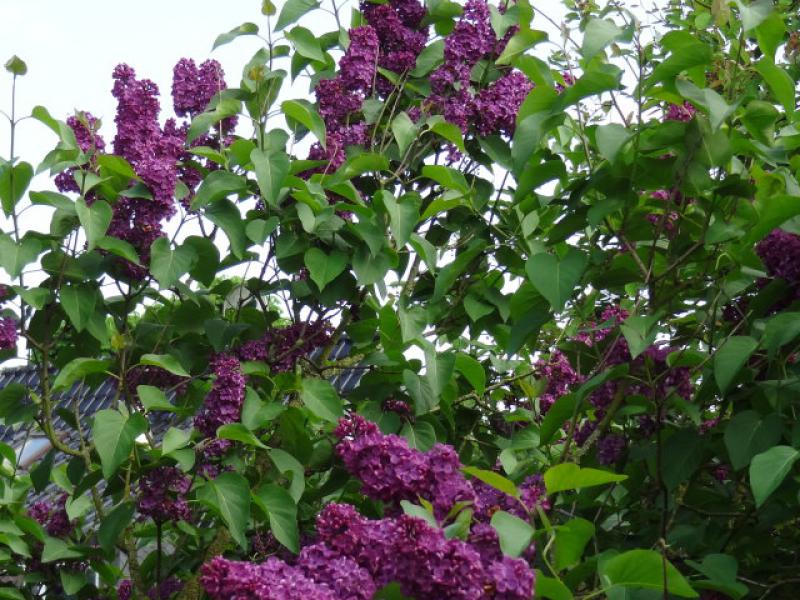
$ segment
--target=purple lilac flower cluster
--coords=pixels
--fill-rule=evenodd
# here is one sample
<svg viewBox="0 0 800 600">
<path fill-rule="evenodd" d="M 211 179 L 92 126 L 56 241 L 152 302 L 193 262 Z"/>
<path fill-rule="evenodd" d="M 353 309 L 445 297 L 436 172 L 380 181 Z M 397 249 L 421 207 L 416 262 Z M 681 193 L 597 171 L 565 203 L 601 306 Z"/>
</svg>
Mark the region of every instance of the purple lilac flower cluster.
<svg viewBox="0 0 800 600">
<path fill-rule="evenodd" d="M 245 393 L 245 378 L 241 370 L 239 359 L 227 354 L 220 354 L 212 359 L 211 366 L 216 376 L 214 383 L 201 411 L 195 418 L 195 427 L 204 435 L 212 438 L 216 436 L 217 429 L 221 426 L 239 421 Z"/>
<path fill-rule="evenodd" d="M 560 350 L 556 350 L 550 354 L 549 359 L 539 359 L 535 365 L 537 377 L 546 381 L 546 388 L 539 397 L 539 408 L 542 415 L 546 414 L 552 405 L 562 396 L 568 393 L 572 386 L 582 383 L 583 379 L 572 367 L 567 357 Z"/>
<path fill-rule="evenodd" d="M 366 21 L 374 30 L 377 36 L 379 50 L 377 58 L 377 65 L 398 74 L 402 74 L 414 68 L 417 58 L 424 48 L 428 37 L 428 27 L 422 23 L 426 13 L 424 6 L 417 0 L 389 0 L 389 2 L 380 4 L 362 0 L 360 7 Z M 385 77 L 378 74 L 375 78 L 375 86 L 378 93 L 383 96 L 389 95 L 396 87 Z"/>
<path fill-rule="evenodd" d="M 334 434 L 341 439 L 336 450 L 348 471 L 362 482 L 362 494 L 395 506 L 402 500 L 416 501 L 420 496 L 432 503 L 436 517 L 442 520 L 457 502 L 471 502 L 476 521 L 488 521 L 496 510 L 504 510 L 523 517 L 537 505 L 548 508 L 542 478 L 535 476 L 529 478 L 520 485 L 521 502 L 477 480 L 467 481 L 463 475 L 459 458 L 452 446 L 440 444 L 425 452 L 410 448 L 406 439 L 397 435 L 381 433 L 376 424 L 356 415 L 341 420 Z"/>
<path fill-rule="evenodd" d="M 756 245 L 756 251 L 764 264 L 767 272 L 770 277 L 783 279 L 790 288 L 794 299 L 800 299 L 800 236 L 781 229 L 775 229 Z"/>
<path fill-rule="evenodd" d="M 678 105 L 674 104 L 670 104 L 667 109 L 666 116 L 666 120 L 685 122 L 687 122 L 693 119 L 696 113 L 696 109 L 689 101 L 684 101 L 683 104 Z"/>
<path fill-rule="evenodd" d="M 260 339 L 247 342 L 238 349 L 237 355 L 241 360 L 250 361 L 263 361 L 269 365 L 273 373 L 292 371 L 301 357 L 307 356 L 315 349 L 326 345 L 331 341 L 332 327 L 328 321 L 319 320 L 307 322 L 297 323 L 284 327 L 272 328 Z"/>
<path fill-rule="evenodd" d="M 138 510 L 143 516 L 148 517 L 159 523 L 182 520 L 189 521 L 191 517 L 191 511 L 186 497 L 191 487 L 191 479 L 175 467 L 167 466 L 162 466 L 154 469 L 143 476 L 139 483 L 139 493 Z"/>
<path fill-rule="evenodd" d="M 149 600 L 167 600 L 183 588 L 183 582 L 174 577 L 170 577 L 164 580 L 158 588 L 154 587 L 148 593 Z M 133 592 L 133 586 L 131 581 L 127 579 L 120 582 L 117 588 L 117 596 L 118 600 L 130 600 Z"/>
<path fill-rule="evenodd" d="M 431 527 L 422 520 L 408 515 L 375 520 L 365 519 L 350 505 L 328 504 L 317 518 L 318 542 L 304 548 L 294 566 L 273 557 L 260 564 L 231 561 L 217 556 L 201 568 L 201 582 L 212 599 L 255 600 L 367 600 L 380 588 L 390 583 L 397 582 L 403 594 L 422 600 L 447 599 L 496 600 L 528 600 L 533 593 L 534 574 L 524 560 L 503 557 L 495 539 L 485 535 L 478 547 L 458 539 L 447 539 L 442 530 Z"/>
<path fill-rule="evenodd" d="M 93 168 L 95 161 L 95 155 L 105 151 L 105 141 L 97 132 L 99 128 L 99 120 L 88 112 L 82 112 L 67 118 L 66 123 L 72 129 L 81 152 L 90 155 L 89 166 Z M 80 193 L 80 188 L 74 177 L 77 167 L 72 167 L 60 173 L 55 178 L 55 183 L 58 190 L 62 192 L 71 192 Z M 86 199 L 93 200 L 91 193 Z"/>
<path fill-rule="evenodd" d="M 0 320 L 0 350 L 7 350 L 16 348 L 18 337 L 17 322 L 11 317 L 2 317 Z"/>
<path fill-rule="evenodd" d="M 184 150 L 185 132 L 178 127 L 174 119 L 168 119 L 162 130 L 158 118 L 160 108 L 158 86 L 148 79 L 136 79 L 136 72 L 127 65 L 121 64 L 116 67 L 113 73 L 114 84 L 112 92 L 118 103 L 115 120 L 117 131 L 114 141 L 114 152 L 127 160 L 151 192 L 153 199 L 121 197 L 114 207 L 114 213 L 108 234 L 128 242 L 134 247 L 145 264 L 149 261 L 150 245 L 163 234 L 162 221 L 175 214 L 174 193 L 178 179 L 177 162 Z M 141 270 L 130 264 L 128 269 L 132 275 L 140 274 Z"/>
<path fill-rule="evenodd" d="M 114 83 L 112 93 L 118 102 L 115 120 L 117 131 L 113 144 L 114 152 L 127 160 L 152 194 L 152 198 L 120 197 L 114 205 L 114 214 L 107 234 L 129 242 L 135 249 L 145 265 L 148 261 L 151 243 L 163 235 L 162 222 L 175 214 L 174 196 L 177 182 L 181 179 L 191 191 L 200 181 L 200 174 L 180 162 L 186 161 L 185 142 L 188 124 L 178 125 L 174 119 L 168 119 L 162 128 L 158 118 L 160 110 L 158 85 L 147 79 L 137 79 L 135 71 L 125 64 L 119 64 L 112 73 Z M 175 67 L 173 79 L 173 95 L 176 114 L 192 117 L 203 111 L 215 93 L 225 88 L 222 69 L 216 61 L 206 61 L 198 68 L 191 59 L 182 59 Z M 105 142 L 97 132 L 99 121 L 89 113 L 84 112 L 68 118 L 67 123 L 72 128 L 81 151 L 90 155 L 89 166 L 94 167 L 93 155 L 105 151 Z M 75 168 L 71 168 L 56 176 L 56 185 L 60 191 L 81 192 L 74 178 Z M 144 268 L 125 262 L 125 271 L 132 276 L 141 276 Z M 223 128 L 230 132 L 235 125 L 235 118 L 223 121 Z M 211 139 L 206 136 L 196 143 L 206 143 Z M 94 198 L 90 193 L 86 199 L 91 202 Z"/>
<path fill-rule="evenodd" d="M 475 96 L 470 90 L 472 70 L 481 59 L 494 56 L 497 49 L 505 44 L 499 43 L 491 26 L 489 6 L 485 0 L 468 0 L 464 7 L 462 17 L 445 40 L 444 63 L 431 74 L 431 89 L 433 93 L 429 100 L 431 107 L 441 111 L 446 120 L 458 126 L 466 133 L 471 123 L 476 122 L 480 134 L 485 136 L 495 133 L 513 134 L 518 109 L 534 85 L 523 74 L 513 71 L 507 72 Z"/>
<path fill-rule="evenodd" d="M 340 63 L 340 72 L 333 78 L 320 81 L 315 89 L 320 114 L 326 124 L 326 148 L 318 143 L 312 145 L 308 159 L 328 161 L 328 165 L 322 171 L 336 170 L 345 160 L 345 147 L 353 145 L 365 145 L 368 141 L 368 126 L 358 116 L 364 100 L 372 88 L 378 61 L 379 41 L 375 29 L 369 24 L 349 30 L 350 45 Z M 303 176 L 309 176 L 321 169 L 314 169 L 304 172 Z"/>
<path fill-rule="evenodd" d="M 42 525 L 50 536 L 61 538 L 68 536 L 72 530 L 73 526 L 69 519 L 65 506 L 68 495 L 64 493 L 53 503 L 44 500 L 34 503 L 28 510 L 29 515 L 41 525 Z"/>
</svg>

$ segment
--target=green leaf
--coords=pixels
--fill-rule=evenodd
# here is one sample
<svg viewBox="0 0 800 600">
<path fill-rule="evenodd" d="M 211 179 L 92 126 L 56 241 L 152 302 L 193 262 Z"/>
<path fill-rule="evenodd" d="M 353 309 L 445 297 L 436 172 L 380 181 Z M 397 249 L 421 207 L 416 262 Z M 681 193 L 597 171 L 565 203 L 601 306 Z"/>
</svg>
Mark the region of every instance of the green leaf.
<svg viewBox="0 0 800 600">
<path fill-rule="evenodd" d="M 174 427 L 170 427 L 164 435 L 162 442 L 162 454 L 167 455 L 176 450 L 187 446 L 191 438 L 191 431 L 187 431 Z"/>
<path fill-rule="evenodd" d="M 763 346 L 768 352 L 770 358 L 774 358 L 780 348 L 785 345 L 791 342 L 800 335 L 800 312 L 782 312 L 770 318 L 765 327 L 762 339 Z"/>
<path fill-rule="evenodd" d="M 628 140 L 632 137 L 629 131 L 623 125 L 615 124 L 608 124 L 597 127 L 595 134 L 599 153 L 611 163 L 614 163 L 619 152 Z"/>
<path fill-rule="evenodd" d="M 193 248 L 187 245 L 178 246 L 173 250 L 168 239 L 164 237 L 159 237 L 151 244 L 151 254 L 150 271 L 162 288 L 169 288 L 175 285 L 183 275 L 188 272 L 197 256 Z"/>
<path fill-rule="evenodd" d="M 134 264 L 141 265 L 139 257 L 134 247 L 129 242 L 113 237 L 105 236 L 98 240 L 97 241 L 97 246 L 102 249 L 112 253 Z"/>
<path fill-rule="evenodd" d="M 183 367 L 178 360 L 178 359 L 171 355 L 144 354 L 140 360 L 140 364 L 147 365 L 157 366 L 173 374 L 183 377 L 190 377 L 190 375 Z"/>
<path fill-rule="evenodd" d="M 80 590 L 88 584 L 88 578 L 86 573 L 67 570 L 62 568 L 63 569 L 59 569 L 59 577 L 65 593 L 70 596 L 77 594 Z"/>
<path fill-rule="evenodd" d="M 98 297 L 98 291 L 92 287 L 81 285 L 70 285 L 62 287 L 61 292 L 61 304 L 68 317 L 78 332 L 83 331 L 95 314 Z"/>
<path fill-rule="evenodd" d="M 415 407 L 415 413 L 417 416 L 429 413 L 439 405 L 439 396 L 433 392 L 427 379 L 423 379 L 416 373 L 408 369 L 404 369 L 403 374 L 403 382 L 408 393 L 414 401 Z"/>
<path fill-rule="evenodd" d="M 8 59 L 4 65 L 5 69 L 13 75 L 16 76 L 24 76 L 27 72 L 27 66 L 25 62 L 15 54 L 9 59 Z"/>
<path fill-rule="evenodd" d="M 34 174 L 33 168 L 28 162 L 21 162 L 16 165 L 4 164 L 0 165 L 0 201 L 4 212 L 7 217 L 13 213 L 16 205 L 23 196 Z"/>
<path fill-rule="evenodd" d="M 263 244 L 266 240 L 276 229 L 279 223 L 279 219 L 276 217 L 271 217 L 268 219 L 256 219 L 248 222 L 245 228 L 245 232 L 248 238 L 257 245 Z"/>
<path fill-rule="evenodd" d="M 646 85 L 650 86 L 662 81 L 670 80 L 682 72 L 711 62 L 713 53 L 710 45 L 705 43 L 688 31 L 680 30 L 667 33 L 660 41 L 662 46 L 670 52 L 670 56 L 655 68 Z"/>
<path fill-rule="evenodd" d="M 0 587 L 0 599 L 5 600 L 26 600 L 26 598 L 20 591 L 15 588 L 7 587 Z"/>
<path fill-rule="evenodd" d="M 544 576 L 541 571 L 536 570 L 536 597 L 554 600 L 573 600 L 573 595 L 567 586 L 559 580 L 551 577 Z"/>
<path fill-rule="evenodd" d="M 775 52 L 782 42 L 786 33 L 786 27 L 783 19 L 780 14 L 773 12 L 756 28 L 756 36 L 759 46 L 767 59 L 774 60 Z"/>
<path fill-rule="evenodd" d="M 296 128 L 292 126 L 292 120 L 301 124 L 313 134 L 319 141 L 323 148 L 326 147 L 326 130 L 324 122 L 318 113 L 308 101 L 289 100 L 282 103 L 281 107 L 287 121 L 287 125 L 294 131 Z"/>
<path fill-rule="evenodd" d="M 748 336 L 733 336 L 728 338 L 715 354 L 713 359 L 714 373 L 715 380 L 721 392 L 725 393 L 741 369 L 758 346 L 758 342 L 754 339 Z"/>
<path fill-rule="evenodd" d="M 757 0 L 747 5 L 741 0 L 735 0 L 739 10 L 742 23 L 742 30 L 745 33 L 759 26 L 773 11 L 773 4 L 772 0 Z"/>
<path fill-rule="evenodd" d="M 452 287 L 461 275 L 473 261 L 481 255 L 486 247 L 486 241 L 482 239 L 477 239 L 472 241 L 468 247 L 457 255 L 455 260 L 442 268 L 436 278 L 432 300 L 434 302 L 440 301 Z"/>
<path fill-rule="evenodd" d="M 45 540 L 41 558 L 42 562 L 46 563 L 55 561 L 79 558 L 83 557 L 82 553 L 73 548 L 68 546 L 66 542 L 58 538 L 48 536 Z"/>
<path fill-rule="evenodd" d="M 420 204 L 419 198 L 415 195 L 404 195 L 399 199 L 395 199 L 391 193 L 384 191 L 381 197 L 390 219 L 390 225 L 392 236 L 395 240 L 396 246 L 399 249 L 405 246 L 413 232 L 420 218 L 419 212 Z"/>
<path fill-rule="evenodd" d="M 53 383 L 53 391 L 57 391 L 69 388 L 75 383 L 84 379 L 86 376 L 97 373 L 104 373 L 110 366 L 111 362 L 107 360 L 94 359 L 88 358 L 76 358 L 71 361 L 61 368 Z"/>
<path fill-rule="evenodd" d="M 756 412 L 752 410 L 745 410 L 734 415 L 725 428 L 724 440 L 732 466 L 736 471 L 747 466 L 755 455 L 761 453 L 778 443 L 781 437 L 783 425 L 780 415 L 773 413 L 763 418 Z"/>
<path fill-rule="evenodd" d="M 297 507 L 293 498 L 286 490 L 274 484 L 264 484 L 253 495 L 254 500 L 268 516 L 272 533 L 279 542 L 294 553 L 299 553 L 299 534 L 297 522 Z"/>
<path fill-rule="evenodd" d="M 428 119 L 428 124 L 432 132 L 440 136 L 455 145 L 462 153 L 466 152 L 462 133 L 460 128 L 454 124 L 443 120 L 443 117 L 432 122 L 433 119 L 439 115 L 437 115 Z"/>
<path fill-rule="evenodd" d="M 227 118 L 238 115 L 241 109 L 241 101 L 231 97 L 221 97 L 213 109 L 202 113 L 193 118 L 187 134 L 186 139 L 187 143 L 191 143 L 209 131 L 210 128 Z M 220 171 L 212 171 L 213 174 Z"/>
<path fill-rule="evenodd" d="M 770 58 L 765 57 L 755 64 L 755 68 L 765 81 L 770 91 L 777 101 L 782 105 L 788 114 L 793 114 L 795 106 L 795 85 L 791 76 L 782 68 L 774 64 Z"/>
<path fill-rule="evenodd" d="M 18 278 L 24 267 L 36 260 L 39 254 L 42 249 L 41 244 L 37 239 L 30 237 L 25 237 L 18 243 L 13 240 L 8 234 L 0 234 L 0 264 L 12 279 Z"/>
<path fill-rule="evenodd" d="M 263 150 L 255 149 L 250 153 L 250 158 L 254 166 L 259 188 L 267 206 L 277 208 L 280 196 L 280 191 L 290 170 L 290 162 L 287 154 L 282 151 L 267 152 Z"/>
<path fill-rule="evenodd" d="M 564 463 L 548 468 L 544 475 L 545 486 L 548 494 L 553 494 L 561 491 L 572 490 L 624 481 L 628 476 L 591 468 L 581 468 L 573 463 Z"/>
<path fill-rule="evenodd" d="M 84 229 L 87 240 L 87 250 L 91 250 L 95 248 L 99 240 L 104 237 L 112 219 L 113 213 L 109 204 L 103 200 L 98 199 L 90 207 L 81 196 L 76 201 L 75 208 L 82 227 Z"/>
<path fill-rule="evenodd" d="M 417 57 L 415 68 L 409 73 L 413 77 L 423 77 L 427 75 L 443 62 L 444 58 L 444 40 L 436 40 L 425 47 Z"/>
<path fill-rule="evenodd" d="M 461 373 L 470 384 L 478 395 L 483 395 L 486 387 L 486 374 L 484 368 L 479 361 L 467 354 L 463 353 L 457 353 L 455 361 L 455 369 Z"/>
<path fill-rule="evenodd" d="M 554 255 L 547 253 L 537 254 L 529 258 L 526 264 L 526 271 L 531 282 L 540 294 L 545 297 L 555 312 L 561 311 L 580 281 L 588 261 L 586 255 L 574 248 L 570 248 L 565 257 L 560 260 Z"/>
<path fill-rule="evenodd" d="M 573 415 L 580 402 L 579 397 L 575 394 L 565 394 L 557 399 L 553 405 L 548 410 L 542 422 L 540 432 L 540 445 L 548 444 L 552 438 Z"/>
<path fill-rule="evenodd" d="M 533 538 L 534 530 L 530 524 L 523 520 L 507 512 L 501 510 L 495 512 L 491 518 L 491 525 L 496 531 L 498 535 L 501 550 L 506 555 L 514 558 L 519 557 L 530 544 Z"/>
<path fill-rule="evenodd" d="M 493 471 L 485 470 L 470 466 L 462 467 L 462 471 L 480 480 L 490 486 L 514 498 L 520 498 L 520 493 L 514 483 L 501 475 Z"/>
<path fill-rule="evenodd" d="M 450 380 L 454 371 L 455 359 L 455 354 L 451 351 L 438 352 L 432 345 L 425 349 L 425 377 L 429 384 L 434 395 L 440 395 Z"/>
<path fill-rule="evenodd" d="M 509 65 L 518 56 L 524 53 L 532 47 L 548 39 L 548 34 L 542 31 L 527 29 L 521 29 L 510 38 L 502 52 L 495 62 L 499 65 Z"/>
<path fill-rule="evenodd" d="M 263 449 L 268 449 L 258 438 L 241 423 L 231 423 L 219 427 L 217 431 L 217 437 L 223 439 L 237 441 L 246 445 Z"/>
<path fill-rule="evenodd" d="M 757 508 L 760 507 L 766 500 L 780 485 L 786 477 L 794 464 L 800 457 L 800 451 L 788 446 L 774 446 L 768 450 L 755 456 L 751 462 L 749 474 L 751 487 Z"/>
<path fill-rule="evenodd" d="M 92 432 L 95 446 L 101 461 L 102 471 L 105 478 L 109 479 L 128 458 L 133 448 L 136 437 L 146 431 L 148 426 L 147 420 L 140 414 L 136 413 L 127 418 L 117 410 L 103 409 L 95 413 L 92 426 Z"/>
<path fill-rule="evenodd" d="M 332 384 L 326 380 L 315 378 L 304 378 L 301 387 L 301 399 L 311 412 L 323 419 L 335 423 L 344 415 L 344 411 L 341 399 Z"/>
<path fill-rule="evenodd" d="M 100 526 L 98 532 L 98 540 L 104 551 L 108 552 L 113 549 L 125 529 L 131 521 L 135 511 L 135 504 L 132 502 L 122 502 L 110 512 L 106 514 L 100 522 Z"/>
<path fill-rule="evenodd" d="M 554 557 L 556 569 L 561 570 L 572 567 L 578 564 L 587 544 L 595 534 L 595 525 L 590 521 L 578 517 L 569 520 L 556 528 Z"/>
<path fill-rule="evenodd" d="M 198 490 L 198 498 L 217 512 L 227 527 L 233 539 L 246 551 L 248 546 L 245 533 L 250 515 L 250 486 L 247 480 L 242 475 L 232 472 L 224 472 L 215 479 L 209 481 Z"/>
<path fill-rule="evenodd" d="M 410 145 L 414 142 L 418 135 L 418 128 L 410 118 L 406 112 L 400 111 L 391 122 L 391 129 L 397 143 L 400 155 L 403 156 Z"/>
<path fill-rule="evenodd" d="M 680 597 L 693 598 L 699 596 L 681 574 L 669 561 L 665 561 L 661 554 L 652 550 L 637 549 L 620 554 L 601 564 L 600 571 L 604 589 L 608 590 L 619 587 L 630 587 L 663 590 L 666 570 L 666 586 L 669 593 Z"/>
<path fill-rule="evenodd" d="M 619 326 L 629 346 L 631 356 L 633 360 L 652 345 L 656 338 L 658 333 L 656 326 L 659 319 L 659 315 L 644 316 L 646 315 L 631 315 Z"/>
<path fill-rule="evenodd" d="M 622 36 L 625 31 L 610 20 L 595 18 L 590 18 L 585 29 L 582 47 L 582 59 L 588 62 L 597 54 L 612 42 Z"/>
<path fill-rule="evenodd" d="M 169 402 L 164 392 L 160 389 L 156 387 L 148 385 L 139 385 L 137 388 L 137 394 L 145 410 L 149 412 L 158 411 L 174 412 L 178 409 Z"/>
<path fill-rule="evenodd" d="M 682 96 L 703 108 L 708 112 L 712 130 L 717 130 L 733 112 L 737 106 L 727 104 L 723 97 L 713 90 L 709 88 L 699 88 L 689 81 L 679 78 L 676 82 L 676 87 L 678 91 Z"/>
<path fill-rule="evenodd" d="M 310 278 L 315 282 L 321 291 L 346 269 L 348 261 L 347 255 L 338 250 L 333 250 L 329 255 L 318 248 L 314 247 L 307 250 L 304 255 L 304 262 L 309 271 Z"/>
<path fill-rule="evenodd" d="M 364 245 L 359 245 L 356 250 L 353 259 L 353 269 L 359 284 L 365 286 L 374 284 L 383 281 L 388 271 L 391 267 L 392 260 L 384 251 L 374 256 L 370 252 L 369 248 Z"/>
<path fill-rule="evenodd" d="M 288 473 L 291 474 L 291 483 L 289 492 L 295 502 L 299 502 L 303 494 L 305 487 L 305 470 L 302 464 L 290 454 L 283 450 L 273 447 L 270 451 L 270 458 L 280 473 L 284 474 Z"/>
<path fill-rule="evenodd" d="M 297 26 L 284 35 L 294 46 L 296 51 L 299 55 L 318 62 L 325 62 L 325 55 L 322 50 L 318 39 L 311 31 L 303 27 Z"/>
<path fill-rule="evenodd" d="M 275 26 L 275 31 L 279 31 L 298 20 L 305 14 L 319 6 L 319 2 L 312 0 L 287 0 L 280 12 L 277 22 Z"/>
<path fill-rule="evenodd" d="M 226 33 L 220 34 L 216 39 L 212 47 L 212 51 L 221 46 L 229 43 L 238 37 L 258 34 L 259 30 L 258 26 L 254 23 L 246 22 L 233 29 Z"/>
<path fill-rule="evenodd" d="M 247 191 L 247 184 L 245 178 L 239 175 L 222 170 L 217 170 L 211 172 L 206 176 L 198 189 L 192 202 L 192 208 L 197 209 L 227 197 L 227 196 L 241 193 Z"/>
<path fill-rule="evenodd" d="M 450 190 L 455 190 L 465 194 L 469 193 L 470 187 L 464 175 L 458 170 L 440 165 L 425 165 L 422 169 L 422 176 L 429 178 L 438 183 L 444 188 Z"/>
<path fill-rule="evenodd" d="M 410 447 L 425 452 L 431 449 L 436 444 L 436 435 L 432 424 L 426 421 L 416 421 L 414 424 L 406 422 L 400 432 L 401 436 L 405 437 L 408 442 Z"/>
<path fill-rule="evenodd" d="M 245 224 L 238 207 L 234 203 L 227 199 L 222 199 L 205 208 L 205 216 L 213 223 L 221 228 L 225 233 L 228 238 L 231 250 L 237 258 L 243 258 L 246 250 L 249 244 L 246 233 Z"/>
</svg>

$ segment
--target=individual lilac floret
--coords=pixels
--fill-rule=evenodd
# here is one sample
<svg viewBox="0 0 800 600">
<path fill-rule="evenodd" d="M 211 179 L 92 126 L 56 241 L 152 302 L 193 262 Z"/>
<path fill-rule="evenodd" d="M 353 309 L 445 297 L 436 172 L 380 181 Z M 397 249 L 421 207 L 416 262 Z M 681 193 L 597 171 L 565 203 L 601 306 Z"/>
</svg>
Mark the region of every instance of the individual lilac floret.
<svg viewBox="0 0 800 600">
<path fill-rule="evenodd" d="M 143 516 L 148 517 L 159 523 L 182 520 L 189 521 L 191 517 L 191 511 L 186 497 L 191 487 L 191 479 L 175 467 L 163 466 L 152 470 L 140 480 L 138 509 Z"/>
<path fill-rule="evenodd" d="M 598 463 L 606 465 L 615 463 L 621 458 L 627 444 L 623 436 L 614 434 L 610 434 L 599 439 L 597 446 Z"/>
<path fill-rule="evenodd" d="M 118 600 L 130 600 L 132 594 L 133 588 L 131 580 L 127 579 L 120 582 L 120 583 L 117 589 L 117 594 Z"/>
<path fill-rule="evenodd" d="M 54 504 L 44 500 L 37 502 L 31 506 L 28 512 L 31 517 L 44 527 L 49 536 L 63 538 L 69 535 L 72 530 L 73 525 L 70 521 L 65 507 L 68 496 L 66 493 L 62 493 Z"/>
<path fill-rule="evenodd" d="M 16 348 L 18 338 L 17 323 L 12 317 L 2 317 L 0 320 L 0 350 L 6 350 Z"/>
<path fill-rule="evenodd" d="M 689 101 L 684 101 L 682 105 L 670 104 L 668 107 L 666 115 L 666 120 L 686 122 L 690 121 L 696 115 L 696 109 Z"/>
<path fill-rule="evenodd" d="M 239 421 L 245 392 L 245 378 L 241 371 L 239 360 L 235 357 L 221 353 L 212 360 L 211 366 L 216 376 L 212 389 L 206 398 L 202 411 L 195 419 L 195 425 L 206 437 L 215 437 L 217 429 L 221 426 Z"/>
</svg>

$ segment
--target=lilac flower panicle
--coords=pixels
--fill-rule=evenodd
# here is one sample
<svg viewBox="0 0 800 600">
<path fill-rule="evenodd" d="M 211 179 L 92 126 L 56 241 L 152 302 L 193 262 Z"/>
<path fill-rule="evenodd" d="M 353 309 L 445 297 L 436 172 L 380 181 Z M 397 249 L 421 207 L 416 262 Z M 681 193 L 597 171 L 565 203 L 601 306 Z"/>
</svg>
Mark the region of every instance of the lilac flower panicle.
<svg viewBox="0 0 800 600">
<path fill-rule="evenodd" d="M 756 245 L 756 251 L 763 262 L 769 276 L 783 279 L 790 287 L 796 290 L 800 287 L 800 236 L 781 229 L 775 229 Z"/>
<path fill-rule="evenodd" d="M 615 463 L 621 458 L 627 445 L 625 438 L 620 435 L 612 434 L 599 438 L 597 445 L 598 463 L 606 465 Z"/>
<path fill-rule="evenodd" d="M 12 317 L 2 317 L 0 320 L 0 350 L 7 350 L 16 348 L 18 337 L 17 323 Z"/>
<path fill-rule="evenodd" d="M 181 520 L 189 521 L 191 517 L 191 511 L 186 497 L 191 487 L 191 479 L 175 467 L 163 466 L 152 470 L 139 481 L 139 495 L 138 508 L 141 515 L 151 518 L 158 523 Z"/>
<path fill-rule="evenodd" d="M 572 367 L 569 360 L 563 352 L 555 350 L 547 360 L 539 359 L 535 365 L 537 377 L 546 380 L 546 386 L 539 398 L 539 405 L 541 414 L 546 414 L 554 403 L 561 397 L 567 394 L 573 386 L 581 383 L 582 379 Z"/>
<path fill-rule="evenodd" d="M 692 120 L 696 113 L 696 109 L 689 101 L 684 101 L 682 105 L 670 104 L 668 107 L 666 115 L 666 120 L 685 122 Z"/>
<path fill-rule="evenodd" d="M 44 500 L 35 503 L 28 509 L 28 514 L 41 525 L 45 528 L 46 532 L 52 537 L 63 538 L 69 535 L 73 528 L 73 524 L 70 521 L 65 507 L 68 496 L 66 493 L 62 493 L 54 503 Z"/>
<path fill-rule="evenodd" d="M 207 60 L 198 68 L 193 59 L 183 58 L 174 66 L 173 73 L 172 95 L 175 113 L 180 116 L 194 117 L 205 111 L 212 98 L 227 87 L 224 78 L 224 72 L 220 64 L 215 60 Z"/>
<path fill-rule="evenodd" d="M 212 359 L 211 366 L 215 374 L 216 378 L 199 415 L 195 417 L 195 425 L 206 437 L 215 437 L 217 429 L 221 426 L 239 421 L 245 393 L 245 378 L 241 371 L 240 362 L 236 357 L 225 354 L 221 354 Z"/>
<path fill-rule="evenodd" d="M 518 71 L 511 71 L 501 77 L 479 93 L 475 101 L 475 112 L 478 118 L 478 131 L 483 137 L 498 133 L 513 135 L 518 111 L 523 102 L 534 86 L 525 75 Z"/>
<path fill-rule="evenodd" d="M 275 373 L 291 371 L 302 357 L 307 356 L 315 349 L 326 346 L 331 340 L 332 327 L 329 322 L 322 320 L 297 323 L 284 327 L 272 328 L 260 339 L 247 342 L 238 349 L 237 354 L 241 360 L 250 361 L 262 361 L 269 364 L 271 371 Z"/>
<path fill-rule="evenodd" d="M 375 29 L 369 25 L 354 28 L 349 31 L 350 44 L 339 64 L 340 71 L 339 76 L 343 85 L 347 89 L 357 90 L 367 95 L 372 88 L 375 77 L 379 50 L 379 40 Z"/>
</svg>

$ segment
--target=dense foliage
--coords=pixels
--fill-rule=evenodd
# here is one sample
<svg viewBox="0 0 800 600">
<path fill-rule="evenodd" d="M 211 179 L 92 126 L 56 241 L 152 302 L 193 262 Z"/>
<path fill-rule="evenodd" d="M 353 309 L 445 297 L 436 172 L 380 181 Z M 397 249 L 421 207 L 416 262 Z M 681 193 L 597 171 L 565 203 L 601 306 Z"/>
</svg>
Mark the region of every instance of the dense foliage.
<svg viewBox="0 0 800 600">
<path fill-rule="evenodd" d="M 0 446 L 0 598 L 346 600 L 377 598 L 475 599 L 608 598 L 613 600 L 791 598 L 800 581 L 798 371 L 800 340 L 800 161 L 795 92 L 800 73 L 797 5 L 789 0 L 662 2 L 654 11 L 633 13 L 619 2 L 570 1 L 563 24 L 529 1 L 383 0 L 347 9 L 311 0 L 263 1 L 260 27 L 250 22 L 218 37 L 214 47 L 251 35 L 263 41 L 233 88 L 217 62 L 183 59 L 173 68 L 173 119 L 160 120 L 167 103 L 154 84 L 123 63 L 114 70 L 115 130 L 83 111 L 61 121 L 37 106 L 30 115 L 56 133 L 58 144 L 35 171 L 51 173 L 58 191 L 29 191 L 35 168 L 13 155 L 18 116 L 12 100 L 10 153 L 0 164 L 2 303 L 0 359 L 23 355 L 38 374 L 38 386 L 10 385 L 0 391 L 0 423 L 48 441 L 50 450 L 32 465 L 21 465 L 22 447 Z M 81 415 L 81 397 L 108 384 L 115 390 L 112 405 Z M 26 64 L 15 56 L 5 64 L 14 88 L 24 83 Z M 53 215 L 48 225 L 25 222 L 32 205 Z M 287 98 L 307 82 L 313 100 Z M 549 20 L 563 35 L 551 40 L 541 29 Z"/>
</svg>

